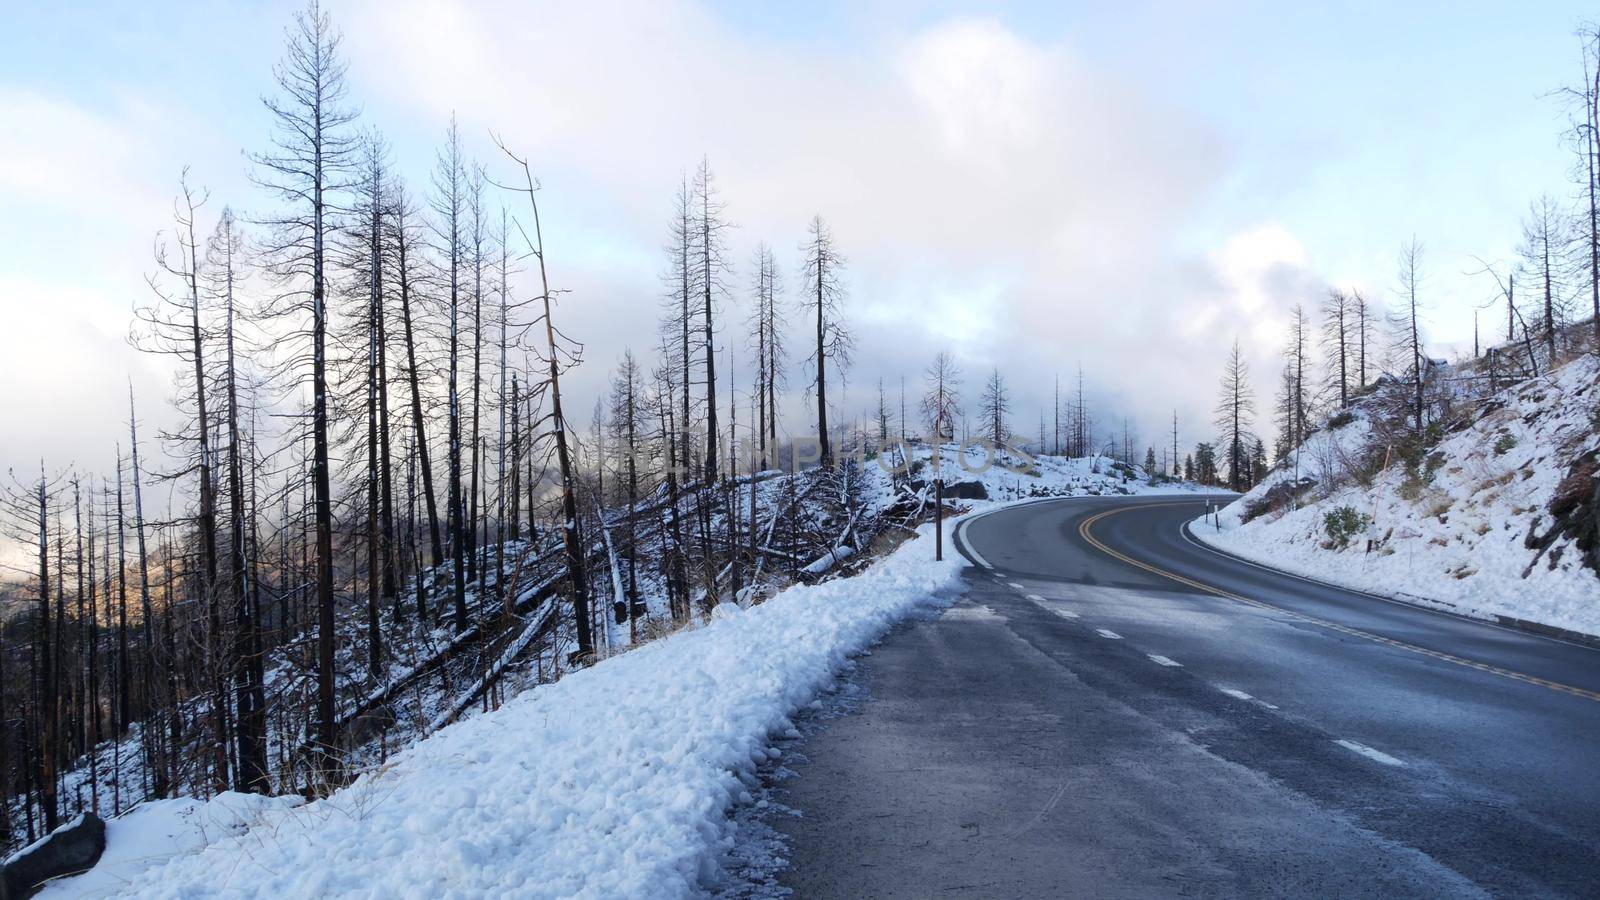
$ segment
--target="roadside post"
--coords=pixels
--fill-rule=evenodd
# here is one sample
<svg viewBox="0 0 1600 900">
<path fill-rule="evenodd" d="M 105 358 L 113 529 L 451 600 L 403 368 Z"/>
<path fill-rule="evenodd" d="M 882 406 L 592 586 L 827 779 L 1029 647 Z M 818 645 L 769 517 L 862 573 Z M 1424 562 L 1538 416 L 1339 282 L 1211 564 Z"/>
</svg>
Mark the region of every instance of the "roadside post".
<svg viewBox="0 0 1600 900">
<path fill-rule="evenodd" d="M 936 561 L 942 561 L 942 473 L 941 469 L 942 453 L 942 446 L 938 432 L 938 424 L 936 420 L 934 454 L 932 458 L 934 474 L 935 494 L 935 501 Z"/>
</svg>

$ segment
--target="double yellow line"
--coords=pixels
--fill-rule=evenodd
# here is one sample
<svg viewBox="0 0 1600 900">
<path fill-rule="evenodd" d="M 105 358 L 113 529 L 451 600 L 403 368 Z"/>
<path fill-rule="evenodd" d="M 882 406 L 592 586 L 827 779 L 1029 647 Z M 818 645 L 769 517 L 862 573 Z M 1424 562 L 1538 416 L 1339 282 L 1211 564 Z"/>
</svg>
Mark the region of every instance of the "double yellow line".
<svg viewBox="0 0 1600 900">
<path fill-rule="evenodd" d="M 1264 610 L 1268 610 L 1301 622 L 1446 662 L 1594 701 L 1600 701 L 1600 693 L 1518 672 L 1364 631 L 1244 596 L 1204 583 L 1133 558 L 1106 545 L 1092 534 L 1092 526 L 1103 519 L 1127 511 L 1132 507 L 1122 507 L 1099 513 L 1083 520 L 1077 529 L 1081 538 L 1096 549 L 1126 564 L 1195 589 Z M 1143 509 L 1152 506 L 1176 506 L 1184 503 L 1169 503 L 1136 507 Z"/>
</svg>

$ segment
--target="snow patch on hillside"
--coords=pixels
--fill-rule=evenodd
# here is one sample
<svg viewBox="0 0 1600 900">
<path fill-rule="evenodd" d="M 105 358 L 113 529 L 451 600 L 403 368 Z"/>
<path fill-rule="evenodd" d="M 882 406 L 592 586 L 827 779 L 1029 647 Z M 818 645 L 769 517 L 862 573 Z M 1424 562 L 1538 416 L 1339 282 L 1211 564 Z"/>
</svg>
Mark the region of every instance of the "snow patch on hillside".
<svg viewBox="0 0 1600 900">
<path fill-rule="evenodd" d="M 165 860 L 154 854 L 146 868 L 119 863 L 118 878 L 144 896 L 522 896 L 529 897 L 682 896 L 718 877 L 719 861 L 733 844 L 728 809 L 750 801 L 756 767 L 775 752 L 771 741 L 794 730 L 789 716 L 828 686 L 842 663 L 880 638 L 892 624 L 911 613 L 950 602 L 963 561 L 955 554 L 937 564 L 926 539 L 915 539 L 857 577 L 791 588 L 745 611 L 730 606 L 701 627 L 683 631 L 523 693 L 498 710 L 445 729 L 328 798 L 291 809 L 263 807 L 253 827 Z M 91 884 L 77 878 L 57 885 L 63 896 Z"/>
<path fill-rule="evenodd" d="M 1600 577 L 1582 563 L 1579 549 L 1559 540 L 1541 553 L 1526 544 L 1531 529 L 1542 534 L 1551 526 L 1550 501 L 1575 460 L 1600 446 L 1596 425 L 1600 363 L 1586 355 L 1543 378 L 1530 379 L 1497 395 L 1469 425 L 1439 441 L 1418 479 L 1394 459 L 1364 486 L 1354 475 L 1364 457 L 1385 458 L 1364 408 L 1355 408 L 1352 422 L 1318 432 L 1262 483 L 1221 512 L 1218 523 L 1195 521 L 1191 531 L 1202 541 L 1245 558 L 1329 582 L 1490 620 L 1504 616 L 1600 636 Z M 1333 545 L 1325 528 L 1325 514 L 1347 506 L 1369 522 L 1342 550 Z M 1243 521 L 1276 490 L 1280 498 L 1297 479 L 1309 491 L 1299 504 Z"/>
</svg>

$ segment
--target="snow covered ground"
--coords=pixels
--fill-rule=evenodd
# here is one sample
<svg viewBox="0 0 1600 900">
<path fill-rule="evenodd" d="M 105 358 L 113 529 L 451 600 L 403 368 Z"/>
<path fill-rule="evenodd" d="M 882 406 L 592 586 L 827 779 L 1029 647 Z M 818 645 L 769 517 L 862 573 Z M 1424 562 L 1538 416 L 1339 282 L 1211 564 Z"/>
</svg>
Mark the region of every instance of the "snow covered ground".
<svg viewBox="0 0 1600 900">
<path fill-rule="evenodd" d="M 964 561 L 948 547 L 945 561 L 935 563 L 924 525 L 920 534 L 855 576 L 788 588 L 746 610 L 725 602 L 706 621 L 522 692 L 495 711 L 478 714 L 429 736 L 329 797 L 313 802 L 226 793 L 209 801 L 173 800 L 144 805 L 109 824 L 107 856 L 93 871 L 52 885 L 45 896 L 397 896 L 683 896 L 713 885 L 736 854 L 733 811 L 755 802 L 759 772 L 779 755 L 773 743 L 794 736 L 794 716 L 815 704 L 850 658 L 878 640 L 897 620 L 950 603 Z M 1027 470 L 984 464 L 985 450 L 944 448 L 946 484 L 967 482 L 965 504 L 975 512 L 1037 497 L 1187 492 L 1193 486 L 1151 482 L 1141 470 L 1105 459 L 1040 458 Z M 869 505 L 895 497 L 894 478 L 869 462 L 866 489 Z M 922 446 L 911 454 L 926 469 L 932 451 Z"/>
<path fill-rule="evenodd" d="M 1393 461 L 1365 486 L 1350 475 L 1370 450 L 1382 458 L 1372 424 L 1361 409 L 1349 424 L 1317 432 L 1301 448 L 1298 456 L 1220 514 L 1220 525 L 1195 523 L 1195 537 L 1236 555 L 1321 580 L 1491 620 L 1504 616 L 1600 636 L 1600 581 L 1569 540 L 1558 539 L 1543 552 L 1526 546 L 1530 530 L 1543 536 L 1552 525 L 1548 505 L 1574 462 L 1600 446 L 1595 419 L 1600 405 L 1600 364 L 1590 355 L 1567 364 L 1548 377 L 1532 379 L 1502 392 L 1471 425 L 1441 440 L 1422 478 L 1409 477 L 1403 465 Z M 1303 503 L 1244 522 L 1245 513 L 1287 482 L 1310 477 L 1318 483 Z M 1325 515 L 1344 506 L 1367 520 L 1346 548 L 1335 547 L 1325 528 Z"/>
<path fill-rule="evenodd" d="M 864 649 L 904 616 L 948 601 L 962 563 L 955 555 L 935 564 L 927 539 L 912 540 L 858 577 L 792 588 L 746 611 L 724 604 L 710 621 L 523 693 L 498 710 L 445 729 L 326 799 L 295 807 L 269 801 L 248 808 L 249 829 L 237 834 L 236 795 L 223 795 L 205 804 L 178 801 L 189 818 L 230 824 L 208 830 L 206 846 L 197 850 L 194 828 L 165 844 L 136 839 L 141 829 L 114 826 L 107 866 L 53 886 L 50 896 L 95 896 L 128 890 L 155 897 L 230 896 L 682 896 L 716 876 L 720 855 L 731 845 L 729 807 L 748 801 L 755 768 L 771 751 L 771 740 L 792 730 L 791 715 L 824 688 L 847 657 Z M 170 823 L 167 809 L 147 816 Z"/>
</svg>

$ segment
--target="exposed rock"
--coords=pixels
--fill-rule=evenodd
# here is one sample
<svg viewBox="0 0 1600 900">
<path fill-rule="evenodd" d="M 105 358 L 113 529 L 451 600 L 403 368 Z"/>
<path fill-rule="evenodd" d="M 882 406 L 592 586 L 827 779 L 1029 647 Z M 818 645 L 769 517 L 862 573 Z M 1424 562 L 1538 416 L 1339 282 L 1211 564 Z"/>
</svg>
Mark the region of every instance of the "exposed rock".
<svg viewBox="0 0 1600 900">
<path fill-rule="evenodd" d="M 106 846 L 106 827 L 104 821 L 92 812 L 84 812 L 76 818 L 10 857 L 0 871 L 0 900 L 21 900 L 32 896 L 49 880 L 88 871 L 98 861 Z"/>
<path fill-rule="evenodd" d="M 1317 484 L 1316 479 L 1309 476 L 1302 476 L 1298 481 L 1284 480 L 1274 485 L 1258 497 L 1253 499 L 1247 503 L 1241 513 L 1241 523 L 1246 523 L 1268 512 L 1278 509 L 1290 502 L 1292 498 L 1308 490 Z"/>
<path fill-rule="evenodd" d="M 1594 449 L 1574 461 L 1567 474 L 1556 488 L 1547 507 L 1555 521 L 1549 534 L 1551 540 L 1558 534 L 1568 536 L 1582 553 L 1585 564 L 1600 573 L 1600 462 Z"/>
<path fill-rule="evenodd" d="M 946 499 L 957 499 L 980 500 L 988 499 L 988 495 L 984 484 L 979 481 L 962 481 L 946 484 L 942 490 Z"/>
</svg>

